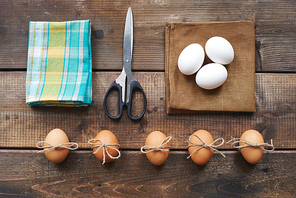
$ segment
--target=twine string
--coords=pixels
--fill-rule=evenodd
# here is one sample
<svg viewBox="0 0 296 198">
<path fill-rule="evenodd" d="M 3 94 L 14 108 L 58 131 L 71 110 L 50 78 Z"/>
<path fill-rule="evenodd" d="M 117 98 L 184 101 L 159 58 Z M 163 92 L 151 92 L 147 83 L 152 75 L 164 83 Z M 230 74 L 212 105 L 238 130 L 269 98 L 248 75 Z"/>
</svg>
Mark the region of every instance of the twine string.
<svg viewBox="0 0 296 198">
<path fill-rule="evenodd" d="M 147 145 L 142 146 L 141 148 L 141 152 L 147 154 L 145 153 L 149 153 L 155 151 L 169 151 L 170 146 L 164 146 L 169 143 L 172 137 L 170 136 L 169 136 L 164 139 L 163 140 L 160 144 L 160 145 L 155 147 Z M 149 151 L 146 151 L 147 150 Z"/>
<path fill-rule="evenodd" d="M 227 144 L 231 143 L 232 147 L 235 148 L 242 149 L 240 148 L 250 147 L 259 148 L 263 151 L 271 152 L 274 151 L 275 148 L 273 144 L 273 140 L 271 138 L 271 142 L 270 144 L 268 143 L 262 143 L 260 144 L 248 141 L 248 140 L 241 138 L 233 138 L 227 142 Z M 241 145 L 235 146 L 237 145 L 234 145 L 238 143 L 244 143 L 244 145 L 239 146 Z M 265 148 L 266 147 L 268 148 Z"/>
<path fill-rule="evenodd" d="M 215 141 L 210 144 L 205 143 L 200 137 L 194 134 L 192 134 L 189 138 L 190 145 L 186 148 L 197 146 L 201 146 L 200 147 L 194 150 L 187 158 L 188 159 L 195 153 L 201 149 L 203 148 L 207 148 L 207 149 L 209 148 L 219 153 L 224 157 L 226 157 L 223 153 L 216 149 L 217 148 L 223 145 L 224 144 L 224 140 L 223 138 L 219 138 L 215 140 Z M 200 143 L 195 143 L 191 142 L 191 137 L 193 137 L 193 136 L 197 138 L 202 142 Z M 214 144 L 219 141 L 220 141 L 221 141 L 221 143 L 217 145 Z"/>
<path fill-rule="evenodd" d="M 105 144 L 99 139 L 91 139 L 87 142 L 92 145 L 93 145 L 93 148 L 98 148 L 92 153 L 95 154 L 101 149 L 102 149 L 103 153 L 103 160 L 102 164 L 105 164 L 106 158 L 106 153 L 112 160 L 117 159 L 121 157 L 121 155 L 120 151 L 116 148 L 112 147 L 114 146 L 118 146 L 118 147 L 121 145 L 117 144 Z M 108 149 L 112 149 L 117 151 L 118 155 L 114 157 L 115 156 L 113 156 L 109 153 Z"/>
<path fill-rule="evenodd" d="M 38 151 L 38 153 L 50 150 L 58 149 L 62 149 L 62 148 L 70 150 L 74 150 L 78 149 L 78 143 L 73 142 L 63 143 L 58 145 L 54 145 L 48 142 L 44 141 L 39 141 L 36 145 L 37 148 L 44 149 L 40 151 Z M 50 146 L 48 146 L 44 145 L 46 144 Z"/>
</svg>

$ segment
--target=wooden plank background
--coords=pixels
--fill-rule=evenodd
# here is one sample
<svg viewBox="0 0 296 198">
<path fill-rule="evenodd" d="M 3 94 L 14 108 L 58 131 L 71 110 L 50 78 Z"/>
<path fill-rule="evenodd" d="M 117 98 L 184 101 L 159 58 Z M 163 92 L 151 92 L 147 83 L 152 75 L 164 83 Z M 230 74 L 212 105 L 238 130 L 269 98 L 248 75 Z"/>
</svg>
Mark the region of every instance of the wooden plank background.
<svg viewBox="0 0 296 198">
<path fill-rule="evenodd" d="M 122 66 L 122 48 L 123 34 L 126 11 L 129 6 L 132 6 L 134 21 L 134 37 L 133 70 L 164 70 L 164 26 L 166 21 L 187 22 L 210 21 L 234 21 L 249 20 L 255 22 L 256 40 L 256 44 L 260 59 L 257 65 L 257 71 L 280 72 L 295 72 L 296 49 L 295 26 L 295 12 L 296 2 L 287 0 L 239 1 L 235 1 L 227 0 L 222 2 L 217 0 L 207 1 L 148 0 L 132 1 L 128 2 L 124 1 L 85 1 L 57 0 L 42 1 L 32 0 L 31 1 L 19 0 L 12 1 L 6 0 L 1 0 L 1 30 L 0 68 L 9 69 L 25 69 L 26 65 L 28 32 L 28 25 L 29 21 L 59 21 L 85 19 L 91 20 L 92 26 L 92 44 L 93 66 L 94 70 L 121 70 Z"/>
<path fill-rule="evenodd" d="M 52 197 L 231 197 L 235 198 L 240 197 L 295 197 L 296 157 L 295 151 L 279 152 L 264 155 L 260 163 L 255 166 L 246 163 L 239 153 L 232 151 L 223 152 L 227 158 L 223 158 L 220 154 L 214 154 L 210 162 L 204 166 L 198 166 L 191 161 L 186 159 L 187 152 L 177 151 L 172 152 L 163 166 L 158 167 L 152 166 L 145 156 L 138 151 L 123 151 L 121 159 L 102 166 L 90 151 L 77 151 L 71 152 L 63 164 L 56 165 L 49 162 L 43 154 L 38 154 L 34 151 L 3 150 L 0 154 L 0 170 L 1 174 L 0 183 L 0 196 L 9 195 L 13 197 L 21 196 Z M 15 163 L 16 159 L 23 163 Z M 25 158 L 34 160 L 23 160 Z M 284 166 L 279 166 L 279 164 L 284 164 Z"/>
<path fill-rule="evenodd" d="M 296 175 L 295 166 L 296 152 L 296 80 L 295 76 L 296 68 L 296 1 L 283 0 L 239 1 L 201 0 L 197 1 L 173 0 L 106 1 L 50 0 L 46 1 L 30 0 L 0 0 L 0 191 L 0 196 L 26 197 L 175 197 L 295 197 Z M 167 115 L 165 109 L 164 52 L 164 29 L 166 21 L 186 22 L 209 21 L 241 21 L 249 20 L 255 23 L 256 65 L 256 113 L 208 113 L 173 115 Z M 92 25 L 93 87 L 93 102 L 90 107 L 82 108 L 32 107 L 25 104 L 25 83 L 29 21 L 61 21 L 89 19 Z M 107 89 L 119 74 L 122 67 L 122 47 L 125 16 L 128 7 L 132 7 L 134 20 L 134 44 L 132 68 L 136 77 L 144 88 L 148 101 L 146 115 L 139 121 L 130 121 L 125 113 L 119 121 L 110 120 L 104 112 L 103 99 Z M 239 152 L 224 144 L 220 150 L 228 157 L 224 158 L 216 152 L 207 166 L 197 166 L 191 160 L 187 160 L 186 137 L 199 129 L 207 129 L 215 138 L 222 137 L 227 141 L 232 137 L 239 137 L 245 130 L 256 129 L 262 134 L 266 142 L 274 141 L 276 152 L 264 154 L 263 159 L 256 165 L 250 165 L 244 160 Z M 42 153 L 37 153 L 36 143 L 44 139 L 49 131 L 55 128 L 61 128 L 66 132 L 70 140 L 79 143 L 79 151 L 71 152 L 65 161 L 60 164 L 51 164 Z M 161 167 L 154 167 L 139 150 L 148 134 L 155 130 L 159 130 L 173 137 L 171 141 L 172 150 L 167 162 Z M 118 138 L 122 155 L 120 159 L 102 166 L 92 154 L 87 141 L 104 129 L 111 130 Z M 137 94 L 134 101 L 141 103 L 141 97 Z"/>
<path fill-rule="evenodd" d="M 36 107 L 31 107 L 25 104 L 25 72 L 0 72 L 0 100 L 3 106 L 0 113 L 0 128 L 0 145 L 4 147 L 27 147 L 34 148 L 37 142 L 45 139 L 48 132 L 54 128 L 60 128 L 64 130 L 72 141 L 79 143 L 79 148 L 90 148 L 86 141 L 95 137 L 98 132 L 104 129 L 110 130 L 117 136 L 122 149 L 138 149 L 143 145 L 148 134 L 153 131 L 158 130 L 172 136 L 171 145 L 173 149 L 185 149 L 187 143 L 185 139 L 198 129 L 204 129 L 209 131 L 216 138 L 221 137 L 228 141 L 233 137 L 239 137 L 245 131 L 249 129 L 256 129 L 260 132 L 268 143 L 272 138 L 277 149 L 295 149 L 296 145 L 296 123 L 294 99 L 295 98 L 296 82 L 295 74 L 256 74 L 256 113 L 222 113 L 218 114 L 208 113 L 173 115 L 167 115 L 165 108 L 165 93 L 164 72 L 142 72 L 136 73 L 136 77 L 142 85 L 146 93 L 148 101 L 147 111 L 143 118 L 139 121 L 134 122 L 129 119 L 125 111 L 120 121 L 115 121 L 108 118 L 104 111 L 103 102 L 104 96 L 109 86 L 119 74 L 119 72 L 95 72 L 93 76 L 93 102 L 90 107 L 82 108 Z M 230 145 L 224 145 L 223 148 L 230 148 Z"/>
</svg>

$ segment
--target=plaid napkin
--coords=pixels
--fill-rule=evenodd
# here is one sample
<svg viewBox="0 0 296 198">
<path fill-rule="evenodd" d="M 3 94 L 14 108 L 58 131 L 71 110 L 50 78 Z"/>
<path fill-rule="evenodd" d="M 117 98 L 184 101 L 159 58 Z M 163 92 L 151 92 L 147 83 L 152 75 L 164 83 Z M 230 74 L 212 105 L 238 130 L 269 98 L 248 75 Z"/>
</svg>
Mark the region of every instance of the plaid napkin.
<svg viewBox="0 0 296 198">
<path fill-rule="evenodd" d="M 29 28 L 28 51 L 27 65 L 26 86 L 26 103 L 30 105 L 37 106 L 88 106 L 91 102 L 92 63 L 91 50 L 91 39 L 90 20 L 80 20 L 78 21 L 56 22 L 30 22 Z"/>
</svg>

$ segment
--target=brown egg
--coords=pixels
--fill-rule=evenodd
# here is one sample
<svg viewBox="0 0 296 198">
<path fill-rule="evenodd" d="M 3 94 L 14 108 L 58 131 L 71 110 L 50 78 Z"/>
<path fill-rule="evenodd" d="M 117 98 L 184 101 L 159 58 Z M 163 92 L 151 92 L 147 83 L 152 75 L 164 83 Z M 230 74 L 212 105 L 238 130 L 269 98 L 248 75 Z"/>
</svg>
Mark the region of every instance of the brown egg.
<svg viewBox="0 0 296 198">
<path fill-rule="evenodd" d="M 263 150 L 259 148 L 251 147 L 240 148 L 241 153 L 246 161 L 250 163 L 250 164 L 254 164 L 258 163 L 261 159 L 263 155 Z M 264 140 L 262 136 L 258 131 L 254 130 L 247 130 L 249 131 L 245 131 L 240 138 L 243 139 L 244 139 L 250 142 L 260 144 L 264 143 Z M 239 146 L 241 146 L 245 145 L 245 143 L 239 143 Z M 260 147 L 264 148 L 263 146 Z M 243 141 L 242 139 L 241 141 Z"/>
<path fill-rule="evenodd" d="M 107 130 L 102 130 L 104 131 L 99 132 L 95 138 L 100 140 L 104 143 L 102 144 L 118 144 L 118 141 L 116 137 L 111 131 Z M 102 162 L 103 162 L 103 148 L 99 149 L 97 153 L 95 154 L 96 158 Z M 119 154 L 118 153 L 115 149 L 109 148 L 107 148 L 108 151 L 111 156 L 115 157 Z M 114 160 L 112 159 L 111 159 L 105 151 L 105 163 L 109 163 L 110 162 Z M 119 149 L 119 146 L 115 146 L 116 145 L 112 146 L 108 146 L 114 148 Z M 93 151 L 94 153 L 97 149 L 98 148 L 93 148 Z M 99 141 L 94 141 L 94 143 L 100 143 Z M 97 144 L 99 145 L 101 144 Z"/>
<path fill-rule="evenodd" d="M 209 148 L 202 148 L 194 153 L 195 154 L 192 154 L 195 150 L 201 147 L 202 146 L 193 146 L 188 148 L 189 153 L 191 156 L 191 158 L 194 162 L 195 163 L 199 165 L 205 165 L 211 158 L 213 154 L 213 149 Z M 213 138 L 211 134 L 205 130 L 199 130 L 194 133 L 196 135 L 205 142 L 205 143 L 210 144 L 214 142 Z M 197 137 L 193 136 L 192 136 L 190 140 L 193 144 L 202 144 L 202 143 Z M 190 141 L 188 145 L 191 145 Z"/>
<path fill-rule="evenodd" d="M 45 140 L 45 142 L 47 142 L 55 146 L 65 143 L 67 143 L 70 141 L 65 133 L 65 132 L 60 129 L 53 129 L 53 130 L 49 132 Z M 69 152 L 69 150 L 65 148 L 55 148 L 57 149 L 52 149 L 44 151 L 45 154 L 48 159 L 49 160 L 54 163 L 59 163 L 63 161 L 67 156 Z M 51 146 L 45 143 L 44 143 L 44 146 Z"/>
<path fill-rule="evenodd" d="M 168 149 L 168 151 L 154 151 L 147 153 L 146 154 L 147 157 L 149 161 L 153 164 L 158 166 L 161 165 L 167 160 L 169 153 L 170 148 L 166 148 L 164 149 Z M 149 134 L 146 139 L 145 144 L 147 146 L 155 147 L 159 146 L 166 137 L 166 135 L 159 131 L 154 131 Z M 164 145 L 165 146 L 170 146 L 169 142 Z M 148 149 L 147 149 L 146 152 L 150 150 Z"/>
</svg>

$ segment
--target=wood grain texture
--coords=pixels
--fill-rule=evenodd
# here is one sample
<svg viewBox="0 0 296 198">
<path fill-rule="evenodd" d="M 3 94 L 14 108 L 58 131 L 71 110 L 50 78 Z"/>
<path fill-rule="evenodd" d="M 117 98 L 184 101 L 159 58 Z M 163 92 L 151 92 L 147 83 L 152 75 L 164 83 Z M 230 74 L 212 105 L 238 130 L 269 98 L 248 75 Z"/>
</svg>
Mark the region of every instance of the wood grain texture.
<svg viewBox="0 0 296 198">
<path fill-rule="evenodd" d="M 183 0 L 134 0 L 130 1 L 90 0 L 86 1 L 78 0 L 0 0 L 0 162 L 0 197 L 228 197 L 296 197 L 296 129 L 296 75 L 296 30 L 295 26 L 296 10 L 296 1 L 282 0 L 238 1 L 226 0 L 222 1 L 214 0 L 187 1 Z M 165 109 L 164 54 L 164 29 L 166 21 L 185 22 L 214 21 L 241 21 L 244 20 L 253 21 L 255 25 L 256 65 L 256 113 L 203 113 L 197 114 L 167 115 Z M 25 102 L 25 76 L 29 21 L 65 21 L 89 19 L 92 25 L 93 89 L 93 103 L 89 108 L 29 107 Z M 132 7 L 134 20 L 134 44 L 132 68 L 136 77 L 144 88 L 148 101 L 147 112 L 142 120 L 134 122 L 128 119 L 125 110 L 122 118 L 118 121 L 110 120 L 104 112 L 103 99 L 107 89 L 119 74 L 122 67 L 122 48 L 125 17 L 128 7 Z M 214 138 L 223 137 L 226 141 L 233 137 L 239 137 L 247 129 L 257 129 L 268 143 L 272 138 L 277 150 L 271 153 L 265 153 L 261 161 L 255 165 L 248 164 L 237 151 L 224 144 L 220 149 L 226 156 L 226 159 L 216 152 L 206 166 L 197 166 L 191 160 L 187 160 L 186 137 L 199 129 L 208 130 Z M 70 152 L 65 161 L 60 164 L 54 164 L 48 161 L 43 153 L 37 153 L 36 143 L 45 139 L 46 134 L 54 128 L 61 128 L 66 132 L 70 140 L 79 143 L 79 150 Z M 171 141 L 172 150 L 166 163 L 159 167 L 153 166 L 139 150 L 149 133 L 157 129 L 173 137 Z M 108 164 L 102 165 L 93 155 L 87 141 L 104 129 L 111 130 L 118 138 L 122 155 L 120 159 Z M 109 108 L 112 113 L 116 112 L 115 98 L 116 94 L 112 93 Z M 141 104 L 142 100 L 140 93 L 134 96 L 135 105 Z"/>
<path fill-rule="evenodd" d="M 138 79 L 146 93 L 148 101 L 146 115 L 139 121 L 133 121 L 129 120 L 125 110 L 122 118 L 118 121 L 110 120 L 105 113 L 103 105 L 103 99 L 107 89 L 120 73 L 118 72 L 97 72 L 93 73 L 93 102 L 90 107 L 80 108 L 38 107 L 31 107 L 25 104 L 25 72 L 0 72 L 0 147 L 19 148 L 34 148 L 36 143 L 45 139 L 48 132 L 55 128 L 60 128 L 66 132 L 70 140 L 79 143 L 79 148 L 90 148 L 86 141 L 95 137 L 98 132 L 104 129 L 112 131 L 117 137 L 122 149 L 138 149 L 143 145 L 148 134 L 153 131 L 159 130 L 168 135 L 174 136 L 171 142 L 172 149 L 184 149 L 187 145 L 186 138 L 197 130 L 204 129 L 209 131 L 213 135 L 214 139 L 221 137 L 228 141 L 232 137 L 240 137 L 243 132 L 249 129 L 254 129 L 259 131 L 268 143 L 272 138 L 277 149 L 296 149 L 296 109 L 295 105 L 296 91 L 296 78 L 295 74 L 256 74 L 256 113 L 219 113 L 215 114 L 207 113 L 191 114 L 167 115 L 165 109 L 165 93 L 164 72 L 135 72 L 135 77 Z M 230 145 L 224 145 L 223 148 L 230 148 Z M 114 102 L 113 106 L 118 103 Z M 135 99 L 140 100 L 140 97 Z"/>
<path fill-rule="evenodd" d="M 291 151 L 283 152 L 277 151 L 271 154 L 265 153 L 261 161 L 255 165 L 250 165 L 244 160 L 239 152 L 233 151 L 222 152 L 227 156 L 224 159 L 220 154 L 214 153 L 209 163 L 204 166 L 199 166 L 193 163 L 191 159 L 186 159 L 188 153 L 185 151 L 171 151 L 167 161 L 162 166 L 158 167 L 154 166 L 147 160 L 146 156 L 138 151 L 123 151 L 121 158 L 108 164 L 103 165 L 92 155 L 91 151 L 78 151 L 70 152 L 66 160 L 59 164 L 54 164 L 48 161 L 43 153 L 38 153 L 34 150 L 29 151 L 9 150 L 0 150 L 0 171 L 1 175 L 0 182 L 0 196 L 25 197 L 147 197 L 296 197 L 295 187 L 296 183 L 296 151 Z"/>
<path fill-rule="evenodd" d="M 249 20 L 255 22 L 256 45 L 257 49 L 256 66 L 256 71 L 281 72 L 295 72 L 296 50 L 296 33 L 295 29 L 296 1 L 279 0 L 247 1 L 218 1 L 214 0 L 208 1 L 152 0 L 128 1 L 105 1 L 55 0 L 45 1 L 34 0 L 30 1 L 20 0 L 13 1 L 7 0 L 2 0 L 0 11 L 0 69 L 22 69 L 26 68 L 28 33 L 29 21 L 60 21 L 84 19 L 91 19 L 92 29 L 92 44 L 93 66 L 94 70 L 120 70 L 122 66 L 122 49 L 124 22 L 127 9 L 130 5 L 133 9 L 134 21 L 134 41 L 133 70 L 145 70 L 164 71 L 164 27 L 166 21 L 185 22 L 212 21 L 234 21 Z"/>
</svg>

